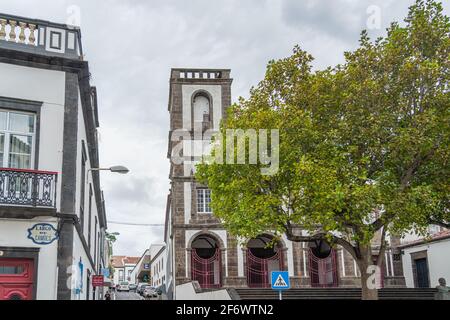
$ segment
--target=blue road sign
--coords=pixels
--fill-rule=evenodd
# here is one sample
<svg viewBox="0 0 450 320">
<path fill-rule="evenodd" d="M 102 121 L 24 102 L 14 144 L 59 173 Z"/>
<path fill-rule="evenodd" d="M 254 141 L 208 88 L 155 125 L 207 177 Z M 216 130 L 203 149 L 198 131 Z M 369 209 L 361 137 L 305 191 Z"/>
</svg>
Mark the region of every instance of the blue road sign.
<svg viewBox="0 0 450 320">
<path fill-rule="evenodd" d="M 110 272 L 108 268 L 103 268 L 102 270 L 101 268 L 101 273 L 104 277 L 109 278 L 110 276 Z"/>
<path fill-rule="evenodd" d="M 271 277 L 271 281 L 272 289 L 277 291 L 286 290 L 290 289 L 290 284 L 289 273 L 286 271 L 278 271 L 276 272 L 272 272 Z"/>
</svg>

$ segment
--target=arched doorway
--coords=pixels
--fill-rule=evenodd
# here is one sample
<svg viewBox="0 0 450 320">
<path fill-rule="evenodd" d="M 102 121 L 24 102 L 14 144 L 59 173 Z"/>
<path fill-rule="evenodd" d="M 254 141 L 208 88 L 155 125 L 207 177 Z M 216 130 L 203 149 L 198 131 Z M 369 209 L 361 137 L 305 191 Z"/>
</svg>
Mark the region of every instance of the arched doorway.
<svg viewBox="0 0 450 320">
<path fill-rule="evenodd" d="M 283 261 L 282 246 L 279 242 L 274 246 L 267 246 L 273 241 L 273 237 L 268 235 L 263 235 L 249 241 L 247 245 L 247 282 L 249 287 L 254 288 L 267 288 L 271 286 L 271 272 L 276 271 L 283 270 Z"/>
<path fill-rule="evenodd" d="M 336 251 L 332 249 L 330 245 L 326 241 L 318 240 L 311 243 L 309 247 L 310 248 L 309 255 L 309 268 L 311 283 L 311 287 L 337 287 L 338 285 L 337 265 L 336 256 Z"/>
<path fill-rule="evenodd" d="M 198 282 L 202 288 L 219 288 L 222 286 L 221 279 L 221 250 L 218 241 L 209 235 L 200 235 L 192 242 L 191 263 L 191 279 Z"/>
</svg>

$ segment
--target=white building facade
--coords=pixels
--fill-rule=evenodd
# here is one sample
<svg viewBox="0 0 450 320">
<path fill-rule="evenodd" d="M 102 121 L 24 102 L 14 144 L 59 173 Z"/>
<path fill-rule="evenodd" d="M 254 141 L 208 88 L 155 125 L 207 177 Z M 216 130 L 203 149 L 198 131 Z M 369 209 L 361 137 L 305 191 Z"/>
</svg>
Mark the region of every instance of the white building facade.
<svg viewBox="0 0 450 320">
<path fill-rule="evenodd" d="M 166 285 L 166 264 L 167 260 L 166 251 L 166 246 L 163 244 L 158 244 L 150 246 L 150 256 L 151 280 L 150 285 L 156 288 L 161 286 Z"/>
<path fill-rule="evenodd" d="M 141 257 L 116 256 L 112 256 L 113 277 L 113 281 L 116 286 L 122 282 L 127 282 L 134 285 L 135 281 L 132 274 Z"/>
<path fill-rule="evenodd" d="M 450 231 L 439 227 L 434 227 L 428 240 L 424 239 L 412 235 L 405 239 L 400 247 L 402 251 L 402 257 L 407 288 L 433 288 L 437 286 L 439 278 L 445 278 L 448 284 L 450 281 Z"/>
<path fill-rule="evenodd" d="M 47 300 L 96 299 L 102 296 L 102 292 L 92 287 L 92 276 L 99 274 L 108 263 L 104 258 L 106 217 L 98 172 L 91 171 L 99 165 L 97 131 L 99 126 L 96 89 L 89 84 L 89 67 L 82 54 L 79 29 L 49 22 L 5 15 L 0 15 L 0 213 L 0 299 Z"/>
<path fill-rule="evenodd" d="M 133 269 L 130 276 L 131 280 L 130 281 L 134 284 L 145 283 L 149 283 L 150 279 L 150 251 L 148 248 L 141 257 L 136 265 Z"/>
</svg>

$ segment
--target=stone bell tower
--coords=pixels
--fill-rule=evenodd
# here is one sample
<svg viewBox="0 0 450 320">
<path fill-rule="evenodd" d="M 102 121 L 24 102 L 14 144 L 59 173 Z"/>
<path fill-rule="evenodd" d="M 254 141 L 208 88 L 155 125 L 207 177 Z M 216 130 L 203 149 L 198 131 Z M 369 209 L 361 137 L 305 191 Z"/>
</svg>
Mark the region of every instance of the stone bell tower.
<svg viewBox="0 0 450 320">
<path fill-rule="evenodd" d="M 207 130 L 219 130 L 221 121 L 225 115 L 227 109 L 231 104 L 231 85 L 230 70 L 224 69 L 172 69 L 170 80 L 169 107 L 170 117 L 170 137 L 168 157 L 171 161 L 170 177 L 171 183 L 171 191 L 169 197 L 167 214 L 172 237 L 173 276 L 177 285 L 192 281 L 197 280 L 203 288 L 216 288 L 235 285 L 238 277 L 237 266 L 237 248 L 234 241 L 228 234 L 210 208 L 210 190 L 205 186 L 198 183 L 194 178 L 195 166 L 200 159 L 203 144 L 201 135 Z"/>
</svg>

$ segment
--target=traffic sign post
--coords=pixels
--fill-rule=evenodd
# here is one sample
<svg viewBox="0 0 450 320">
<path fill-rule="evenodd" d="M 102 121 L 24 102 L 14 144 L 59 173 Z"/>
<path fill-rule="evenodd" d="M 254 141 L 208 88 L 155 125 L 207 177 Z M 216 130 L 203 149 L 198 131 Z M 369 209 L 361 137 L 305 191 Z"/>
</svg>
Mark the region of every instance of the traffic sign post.
<svg viewBox="0 0 450 320">
<path fill-rule="evenodd" d="M 102 275 L 100 276 L 93 276 L 92 279 L 92 285 L 94 288 L 97 287 L 103 287 L 104 285 L 104 276 Z"/>
<path fill-rule="evenodd" d="M 271 281 L 272 289 L 275 290 L 279 291 L 279 297 L 281 301 L 282 299 L 282 291 L 290 289 L 290 284 L 289 273 L 286 271 L 276 271 L 271 273 Z"/>
</svg>

